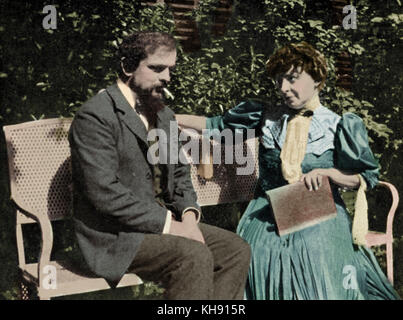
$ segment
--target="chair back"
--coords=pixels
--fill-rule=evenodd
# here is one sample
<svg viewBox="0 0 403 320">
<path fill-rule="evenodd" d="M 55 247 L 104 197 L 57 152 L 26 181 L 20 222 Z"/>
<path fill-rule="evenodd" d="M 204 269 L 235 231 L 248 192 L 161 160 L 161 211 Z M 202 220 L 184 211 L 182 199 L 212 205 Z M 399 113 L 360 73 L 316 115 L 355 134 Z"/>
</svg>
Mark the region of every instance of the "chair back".
<svg viewBox="0 0 403 320">
<path fill-rule="evenodd" d="M 222 143 L 212 140 L 211 149 L 217 148 L 220 157 L 216 163 L 216 159 L 212 156 L 213 170 L 213 177 L 210 179 L 205 179 L 198 174 L 197 165 L 193 163 L 192 159 L 188 153 L 187 156 L 192 165 L 191 168 L 191 176 L 194 188 L 198 197 L 198 202 L 201 206 L 241 202 L 250 201 L 253 197 L 259 174 L 258 165 L 258 150 L 256 137 L 234 144 L 230 143 Z"/>
<path fill-rule="evenodd" d="M 59 118 L 34 121 L 2 127 L 5 133 L 8 157 L 11 197 L 17 206 L 17 224 L 36 222 L 39 215 L 47 215 L 51 221 L 66 218 L 71 212 L 71 182 L 71 174 L 70 151 L 67 137 L 72 118 Z M 22 214 L 21 210 L 25 211 L 30 217 Z"/>
<path fill-rule="evenodd" d="M 17 224 L 35 222 L 35 216 L 40 215 L 47 215 L 51 221 L 62 219 L 71 214 L 72 190 L 71 161 L 69 145 L 67 137 L 72 120 L 71 118 L 59 118 L 34 121 L 4 127 L 7 146 L 11 192 L 11 197 L 18 206 L 17 215 Z M 185 156 L 191 165 L 191 178 L 201 206 L 247 201 L 251 200 L 257 181 L 258 174 L 257 155 L 257 140 L 253 138 L 233 145 L 223 144 L 214 140 L 211 144 L 213 148 L 218 148 L 221 158 L 219 163 L 214 163 L 214 175 L 212 179 L 206 180 L 198 175 L 197 166 L 193 161 L 189 152 Z M 20 213 L 20 209 L 26 211 L 28 215 L 34 215 L 30 218 Z M 191 139 L 200 139 L 200 136 L 192 136 Z M 224 163 L 229 160 L 229 164 Z"/>
</svg>

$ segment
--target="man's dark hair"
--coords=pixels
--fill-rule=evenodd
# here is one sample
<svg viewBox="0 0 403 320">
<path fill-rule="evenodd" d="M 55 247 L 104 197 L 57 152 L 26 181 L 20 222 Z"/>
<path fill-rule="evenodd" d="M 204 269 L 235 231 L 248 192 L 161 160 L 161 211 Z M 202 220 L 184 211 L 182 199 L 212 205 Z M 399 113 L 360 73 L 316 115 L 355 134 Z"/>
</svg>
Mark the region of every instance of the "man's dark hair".
<svg viewBox="0 0 403 320">
<path fill-rule="evenodd" d="M 154 53 L 159 47 L 166 47 L 170 50 L 176 50 L 176 41 L 171 34 L 160 32 L 137 32 L 130 35 L 125 38 L 119 48 L 119 77 L 125 82 L 127 78 L 122 69 L 121 62 L 123 63 L 123 67 L 126 72 L 134 72 L 139 65 L 139 63 L 149 55 Z"/>
</svg>

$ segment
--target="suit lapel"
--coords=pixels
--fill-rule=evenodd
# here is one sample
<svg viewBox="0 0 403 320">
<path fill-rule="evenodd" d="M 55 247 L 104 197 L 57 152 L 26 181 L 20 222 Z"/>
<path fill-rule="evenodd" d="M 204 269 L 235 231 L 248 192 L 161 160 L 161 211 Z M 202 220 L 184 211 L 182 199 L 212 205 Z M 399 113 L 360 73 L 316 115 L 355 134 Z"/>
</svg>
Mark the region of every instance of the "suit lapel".
<svg viewBox="0 0 403 320">
<path fill-rule="evenodd" d="M 174 134 L 171 139 L 171 124 L 170 120 L 167 116 L 167 113 L 165 109 L 162 110 L 157 113 L 157 123 L 156 125 L 158 129 L 162 130 L 165 134 L 167 140 L 166 141 L 166 146 L 160 145 L 160 153 L 162 157 L 163 157 L 165 152 L 166 158 L 162 158 L 163 159 L 167 159 L 166 160 L 168 164 L 172 161 L 170 161 L 171 157 L 171 148 L 175 148 L 175 145 L 170 144 L 171 140 L 178 139 L 177 136 L 177 131 L 173 132 L 172 133 Z M 176 150 L 172 150 L 173 153 Z"/>
<path fill-rule="evenodd" d="M 157 121 L 156 126 L 165 133 L 167 141 L 165 147 L 160 144 L 159 148 L 160 154 L 160 158 L 162 161 L 166 161 L 167 173 L 168 177 L 167 184 L 167 190 L 171 198 L 173 197 L 174 185 L 174 178 L 175 164 L 178 163 L 178 129 L 171 131 L 171 124 L 170 120 L 173 120 L 171 116 L 168 115 L 170 114 L 165 108 L 157 113 Z M 174 208 L 167 207 L 168 209 L 175 210 Z"/>
<path fill-rule="evenodd" d="M 121 111 L 119 117 L 124 124 L 128 127 L 128 129 L 142 141 L 144 142 L 144 149 L 147 153 L 149 143 L 147 139 L 148 133 L 144 124 L 140 118 L 127 101 L 116 84 L 110 86 L 106 89 L 108 93 L 114 102 L 115 107 Z M 171 140 L 170 139 L 171 130 L 170 129 L 170 119 L 168 111 L 164 109 L 158 112 L 157 117 L 157 121 L 156 125 L 158 129 L 163 130 L 166 136 L 166 146 L 160 146 L 160 153 L 162 150 L 162 153 L 166 152 L 166 158 L 168 165 L 170 162 L 170 148 L 175 147 L 170 145 Z M 173 139 L 177 139 L 177 130 L 173 138 Z M 164 157 L 164 154 L 160 155 Z"/>
<path fill-rule="evenodd" d="M 129 129 L 133 133 L 147 145 L 148 145 L 147 136 L 147 132 L 144 124 L 140 118 L 129 104 L 119 89 L 116 84 L 110 86 L 106 89 L 108 93 L 114 102 L 116 108 L 121 111 L 120 119 Z"/>
</svg>

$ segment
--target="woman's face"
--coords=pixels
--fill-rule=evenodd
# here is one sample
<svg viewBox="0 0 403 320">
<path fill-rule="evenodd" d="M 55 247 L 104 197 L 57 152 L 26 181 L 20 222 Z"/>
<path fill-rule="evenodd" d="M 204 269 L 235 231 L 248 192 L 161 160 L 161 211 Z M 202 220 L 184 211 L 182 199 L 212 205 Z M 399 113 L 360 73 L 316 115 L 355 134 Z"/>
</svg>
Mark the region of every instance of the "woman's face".
<svg viewBox="0 0 403 320">
<path fill-rule="evenodd" d="M 318 87 L 321 82 L 314 81 L 313 78 L 300 67 L 291 67 L 285 74 L 281 74 L 276 77 L 276 83 L 287 105 L 291 108 L 297 110 L 303 108 L 308 101 L 316 94 L 318 93 Z"/>
</svg>

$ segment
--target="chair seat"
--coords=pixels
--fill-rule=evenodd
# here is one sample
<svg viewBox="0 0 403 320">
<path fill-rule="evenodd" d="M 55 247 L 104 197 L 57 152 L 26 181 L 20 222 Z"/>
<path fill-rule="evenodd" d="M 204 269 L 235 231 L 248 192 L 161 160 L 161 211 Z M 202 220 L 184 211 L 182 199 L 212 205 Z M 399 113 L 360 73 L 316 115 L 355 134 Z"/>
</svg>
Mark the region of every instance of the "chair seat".
<svg viewBox="0 0 403 320">
<path fill-rule="evenodd" d="M 47 298 L 95 291 L 109 289 L 111 288 L 105 279 L 97 277 L 93 275 L 86 274 L 83 272 L 77 272 L 72 268 L 63 262 L 57 261 L 52 261 L 50 264 L 56 268 L 56 289 L 46 289 L 40 286 L 38 294 L 41 298 Z M 31 263 L 33 264 L 28 264 L 22 269 L 23 275 L 25 279 L 38 285 L 38 263 Z M 141 279 L 135 274 L 131 273 L 126 273 L 116 287 L 122 287 L 138 285 L 143 283 Z"/>
<path fill-rule="evenodd" d="M 385 233 L 373 231 L 369 231 L 366 236 L 366 240 L 367 244 L 368 247 L 377 246 L 385 244 L 390 241 L 391 243 L 393 240 L 393 238 L 392 238 Z"/>
</svg>

